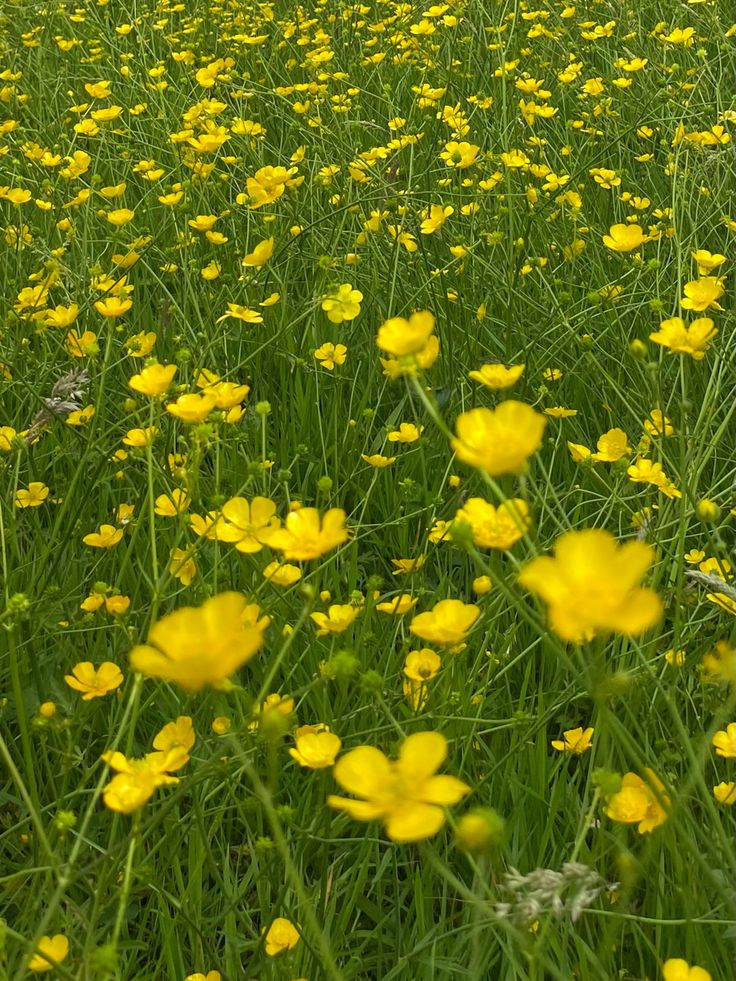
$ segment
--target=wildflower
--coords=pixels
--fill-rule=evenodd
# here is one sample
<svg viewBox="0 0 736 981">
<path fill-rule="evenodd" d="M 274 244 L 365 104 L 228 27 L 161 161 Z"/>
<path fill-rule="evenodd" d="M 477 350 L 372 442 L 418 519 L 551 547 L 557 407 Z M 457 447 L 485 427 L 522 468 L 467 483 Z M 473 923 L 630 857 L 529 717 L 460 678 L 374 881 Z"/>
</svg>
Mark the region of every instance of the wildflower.
<svg viewBox="0 0 736 981">
<path fill-rule="evenodd" d="M 387 438 L 389 442 L 405 444 L 416 442 L 424 430 L 424 426 L 419 426 L 409 423 L 401 423 L 398 430 L 395 430 L 388 433 Z"/>
<path fill-rule="evenodd" d="M 627 475 L 632 482 L 649 483 L 656 487 L 669 498 L 681 497 L 681 493 L 674 485 L 663 469 L 661 464 L 655 463 L 648 459 L 639 458 L 627 470 Z"/>
<path fill-rule="evenodd" d="M 213 970 L 206 973 L 206 975 L 200 972 L 189 975 L 185 979 L 185 981 L 221 981 L 221 975 L 219 971 Z"/>
<path fill-rule="evenodd" d="M 122 442 L 126 445 L 137 448 L 144 448 L 150 446 L 158 433 L 158 428 L 154 426 L 144 428 L 137 428 L 129 430 L 123 438 Z"/>
<path fill-rule="evenodd" d="M 648 240 L 641 227 L 637 224 L 614 224 L 611 227 L 608 235 L 603 235 L 603 242 L 606 247 L 617 252 L 628 252 L 637 249 Z"/>
<path fill-rule="evenodd" d="M 567 446 L 573 461 L 578 464 L 583 463 L 592 457 L 592 453 L 590 449 L 581 444 L 578 444 L 568 441 Z"/>
<path fill-rule="evenodd" d="M 45 501 L 50 493 L 49 489 L 43 482 L 37 481 L 33 481 L 28 485 L 27 489 L 20 489 L 16 492 L 15 499 L 15 507 L 20 509 L 40 507 Z"/>
<path fill-rule="evenodd" d="M 488 363 L 482 365 L 479 370 L 469 371 L 469 378 L 482 384 L 492 390 L 501 390 L 511 387 L 519 380 L 525 369 L 525 365 L 506 365 L 502 363 Z"/>
<path fill-rule="evenodd" d="M 287 587 L 293 585 L 301 579 L 302 573 L 299 567 L 286 563 L 281 563 L 277 561 L 273 561 L 266 566 L 263 570 L 263 575 L 271 584 L 281 587 Z"/>
<path fill-rule="evenodd" d="M 715 748 L 717 755 L 723 758 L 730 759 L 736 759 L 736 721 L 728 725 L 726 729 L 716 732 L 712 739 L 712 744 Z"/>
<path fill-rule="evenodd" d="M 420 233 L 427 235 L 432 234 L 440 229 L 449 217 L 453 214 L 455 209 L 450 206 L 445 206 L 434 204 L 423 212 L 423 220 L 420 226 Z"/>
<path fill-rule="evenodd" d="M 129 387 L 134 391 L 147 396 L 157 396 L 163 394 L 169 387 L 177 370 L 177 365 L 168 365 L 154 364 L 146 367 L 138 374 L 133 375 L 128 382 Z"/>
<path fill-rule="evenodd" d="M 121 540 L 123 536 L 123 529 L 107 524 L 102 524 L 98 532 L 88 534 L 83 537 L 83 543 L 96 548 L 111 548 L 116 546 Z"/>
<path fill-rule="evenodd" d="M 300 939 L 300 934 L 294 925 L 288 920 L 278 916 L 271 924 L 265 934 L 265 951 L 268 956 L 275 956 L 284 951 L 294 948 Z"/>
<path fill-rule="evenodd" d="M 460 460 L 485 471 L 492 476 L 521 473 L 526 466 L 528 459 L 540 446 L 546 423 L 545 418 L 527 404 L 511 400 L 501 403 L 496 409 L 478 408 L 461 414 L 456 421 L 456 438 L 451 441 L 452 448 Z"/>
<path fill-rule="evenodd" d="M 301 561 L 307 561 L 320 557 L 348 540 L 350 532 L 345 526 L 345 512 L 341 509 L 333 508 L 321 515 L 316 508 L 301 508 L 288 514 L 281 529 L 274 532 L 269 542 L 270 547 L 282 552 L 286 559 Z"/>
<path fill-rule="evenodd" d="M 691 966 L 683 959 L 676 958 L 665 961 L 662 968 L 663 977 L 664 981 L 711 981 L 711 974 L 703 968 L 696 966 Z"/>
<path fill-rule="evenodd" d="M 64 680 L 69 687 L 83 694 L 82 699 L 86 701 L 105 696 L 116 689 L 123 683 L 124 677 L 117 665 L 108 661 L 104 662 L 97 668 L 90 662 L 75 663 L 70 675 L 65 675 Z"/>
<path fill-rule="evenodd" d="M 171 575 L 180 581 L 182 585 L 186 587 L 190 585 L 196 575 L 196 565 L 193 557 L 188 550 L 175 547 L 170 552 L 168 570 Z"/>
<path fill-rule="evenodd" d="M 260 618 L 258 607 L 248 605 L 245 597 L 236 592 L 225 592 L 206 600 L 201 607 L 183 607 L 163 617 L 150 628 L 147 644 L 136 646 L 130 653 L 131 668 L 148 676 L 175 682 L 187 691 L 197 692 L 207 684 L 220 688 L 238 668 L 252 658 L 262 645 L 264 632 L 270 620 L 266 617 Z"/>
<path fill-rule="evenodd" d="M 187 393 L 178 397 L 175 403 L 167 403 L 166 409 L 169 413 L 187 424 L 196 424 L 205 420 L 215 407 L 216 397 L 206 391 L 202 393 Z"/>
<path fill-rule="evenodd" d="M 259 268 L 266 264 L 273 255 L 274 240 L 273 236 L 258 243 L 253 250 L 243 258 L 242 265 L 247 268 Z"/>
<path fill-rule="evenodd" d="M 241 305 L 233 303 L 228 303 L 226 313 L 216 320 L 217 324 L 229 318 L 236 319 L 249 324 L 258 324 L 263 323 L 263 318 L 261 314 L 251 309 Z"/>
<path fill-rule="evenodd" d="M 710 274 L 713 269 L 717 268 L 726 261 L 726 256 L 719 254 L 712 254 L 707 250 L 699 249 L 691 253 L 693 259 L 697 264 L 699 276 L 706 276 Z"/>
<path fill-rule="evenodd" d="M 721 804 L 727 806 L 734 806 L 736 803 L 736 782 L 723 782 L 713 787 L 713 793 L 716 800 Z"/>
<path fill-rule="evenodd" d="M 424 640 L 442 647 L 452 648 L 462 643 L 466 635 L 480 615 L 480 609 L 472 604 L 466 604 L 459 600 L 446 599 L 440 601 L 429 611 L 415 615 L 410 624 L 410 632 Z"/>
<path fill-rule="evenodd" d="M 597 442 L 597 452 L 592 455 L 592 460 L 600 462 L 614 462 L 631 453 L 631 448 L 628 444 L 628 439 L 625 433 L 620 429 L 615 428 L 610 430 L 599 438 Z"/>
<path fill-rule="evenodd" d="M 437 653 L 427 647 L 422 649 L 410 652 L 405 659 L 404 674 L 408 679 L 420 685 L 424 685 L 438 674 L 441 666 L 441 658 Z"/>
<path fill-rule="evenodd" d="M 322 298 L 321 307 L 326 313 L 329 321 L 336 324 L 355 319 L 360 314 L 360 304 L 363 299 L 363 294 L 352 287 L 350 283 L 340 285 L 333 293 L 327 295 Z"/>
<path fill-rule="evenodd" d="M 520 499 L 513 499 L 505 501 L 497 508 L 481 498 L 470 498 L 455 515 L 455 522 L 466 522 L 472 529 L 473 543 L 480 548 L 510 549 L 522 536 L 531 525 L 531 518 L 526 502 Z"/>
<path fill-rule="evenodd" d="M 708 276 L 686 283 L 684 287 L 684 297 L 679 301 L 682 308 L 700 312 L 712 307 L 717 310 L 723 309 L 717 302 L 723 295 L 725 291 L 722 278 Z"/>
<path fill-rule="evenodd" d="M 460 142 L 454 141 L 450 141 L 446 145 L 440 156 L 448 167 L 459 169 L 466 169 L 473 165 L 476 161 L 481 148 L 464 141 Z"/>
<path fill-rule="evenodd" d="M 270 543 L 274 532 L 280 527 L 281 521 L 275 516 L 276 506 L 270 499 L 256 496 L 250 502 L 240 497 L 232 498 L 223 505 L 212 536 L 217 540 L 234 544 L 236 549 L 243 553 L 254 554 Z"/>
<path fill-rule="evenodd" d="M 125 342 L 125 346 L 129 355 L 138 358 L 146 357 L 151 351 L 155 345 L 157 336 L 153 331 L 147 332 L 140 332 L 127 338 Z"/>
<path fill-rule="evenodd" d="M 342 633 L 350 627 L 360 613 L 360 609 L 356 606 L 332 604 L 328 609 L 328 613 L 314 612 L 309 615 L 317 627 L 317 636 L 323 636 Z"/>
<path fill-rule="evenodd" d="M 671 667 L 681 667 L 684 665 L 686 657 L 686 651 L 682 649 L 669 649 L 665 652 L 664 656 L 666 663 Z"/>
<path fill-rule="evenodd" d="M 420 555 L 415 558 L 397 559 L 392 559 L 391 564 L 395 567 L 392 575 L 401 575 L 414 573 L 422 569 L 426 560 L 426 556 Z"/>
<path fill-rule="evenodd" d="M 247 727 L 252 730 L 262 730 L 270 735 L 280 735 L 285 731 L 285 727 L 294 709 L 294 697 L 277 693 L 271 693 L 265 699 L 261 705 L 257 705 L 253 712 L 253 720 Z"/>
<path fill-rule="evenodd" d="M 183 513 L 188 509 L 190 502 L 190 496 L 184 491 L 178 488 L 174 488 L 170 493 L 160 495 L 155 499 L 154 506 L 154 510 L 155 514 L 165 517 L 175 517 Z"/>
<path fill-rule="evenodd" d="M 580 727 L 573 729 L 564 731 L 562 740 L 551 740 L 552 747 L 558 751 L 577 755 L 581 755 L 590 748 L 594 730 L 591 726 L 585 729 Z"/>
<path fill-rule="evenodd" d="M 334 344 L 327 342 L 315 350 L 314 355 L 315 359 L 327 370 L 332 371 L 336 366 L 340 366 L 345 363 L 347 355 L 347 347 L 343 344 Z"/>
<path fill-rule="evenodd" d="M 94 302 L 94 309 L 103 316 L 109 318 L 115 318 L 123 316 L 132 308 L 133 304 L 132 299 L 122 296 L 110 296 Z"/>
<path fill-rule="evenodd" d="M 664 415 L 660 409 L 652 409 L 647 419 L 645 419 L 643 424 L 644 432 L 649 436 L 655 438 L 661 436 L 668 436 L 674 434 L 674 429 L 669 418 Z"/>
<path fill-rule="evenodd" d="M 329 730 L 326 726 L 319 725 L 317 726 L 302 726 L 296 730 L 295 739 L 295 747 L 289 749 L 289 753 L 301 767 L 312 769 L 323 769 L 333 765 L 342 745 L 340 738 Z"/>
<path fill-rule="evenodd" d="M 704 317 L 695 320 L 687 327 L 681 317 L 674 317 L 662 322 L 658 330 L 649 335 L 650 339 L 656 343 L 668 348 L 673 353 L 687 354 L 697 361 L 702 360 L 712 341 L 718 332 L 710 318 Z"/>
<path fill-rule="evenodd" d="M 577 410 L 568 408 L 561 406 L 547 407 L 543 411 L 546 416 L 559 419 L 564 418 L 570 418 L 577 415 Z"/>
<path fill-rule="evenodd" d="M 401 593 L 394 598 L 387 601 L 384 601 L 376 604 L 376 610 L 389 615 L 403 615 L 411 610 L 419 600 L 407 593 Z"/>
<path fill-rule="evenodd" d="M 399 358 L 416 355 L 424 350 L 434 330 L 435 324 L 435 318 L 428 310 L 411 314 L 408 319 L 401 317 L 394 317 L 384 322 L 377 332 L 376 343 L 379 348 L 389 354 Z"/>
<path fill-rule="evenodd" d="M 185 753 L 175 751 L 171 753 L 157 752 L 148 754 L 142 759 L 128 759 L 120 752 L 106 752 L 101 758 L 117 773 L 103 789 L 103 800 L 107 808 L 118 813 L 129 814 L 143 807 L 153 795 L 158 787 L 177 783 L 179 779 L 171 774 L 170 770 L 178 769 L 186 763 L 190 757 Z"/>
<path fill-rule="evenodd" d="M 54 966 L 64 961 L 68 954 L 69 948 L 69 939 L 61 933 L 53 936 L 44 935 L 39 940 L 35 950 L 28 962 L 28 970 L 37 973 L 47 972 L 53 970 Z"/>
<path fill-rule="evenodd" d="M 395 842 L 413 842 L 434 836 L 445 822 L 444 806 L 457 803 L 471 789 L 455 777 L 435 775 L 447 756 L 447 741 L 439 732 L 419 732 L 407 737 L 402 744 L 396 761 L 389 760 L 380 750 L 369 746 L 362 746 L 342 756 L 335 765 L 334 778 L 341 788 L 361 799 L 354 800 L 332 795 L 326 800 L 329 806 L 345 812 L 352 818 L 365 821 L 380 819 L 384 821 L 387 836 Z"/>
<path fill-rule="evenodd" d="M 487 575 L 482 575 L 474 579 L 471 586 L 473 592 L 478 596 L 486 595 L 494 587 L 491 578 Z"/>
<path fill-rule="evenodd" d="M 606 814 L 613 820 L 620 823 L 638 824 L 638 833 L 643 834 L 650 832 L 662 824 L 667 818 L 670 799 L 664 792 L 664 786 L 651 769 L 646 768 L 645 773 L 647 778 L 646 782 L 636 774 L 630 772 L 624 775 L 620 789 L 607 799 Z"/>
<path fill-rule="evenodd" d="M 519 575 L 519 583 L 543 599 L 547 603 L 550 628 L 564 640 L 579 643 L 589 640 L 601 633 L 613 632 L 635 637 L 656 624 L 662 613 L 662 602 L 652 589 L 641 588 L 639 584 L 654 560 L 654 549 L 641 542 L 629 542 L 622 545 L 607 531 L 599 529 L 566 532 L 556 541 L 554 557 L 537 557 L 523 567 Z"/>
</svg>

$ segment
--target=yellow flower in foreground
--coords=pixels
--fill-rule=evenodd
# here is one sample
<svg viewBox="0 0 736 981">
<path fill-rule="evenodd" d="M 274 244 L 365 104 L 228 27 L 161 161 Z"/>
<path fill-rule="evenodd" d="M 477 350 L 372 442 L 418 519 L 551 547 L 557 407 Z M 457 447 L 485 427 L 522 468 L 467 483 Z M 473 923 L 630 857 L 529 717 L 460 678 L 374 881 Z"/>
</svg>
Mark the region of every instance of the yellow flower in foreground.
<svg viewBox="0 0 736 981">
<path fill-rule="evenodd" d="M 260 610 L 254 605 L 249 606 L 245 597 L 237 592 L 225 592 L 206 600 L 201 607 L 184 607 L 165 616 L 151 627 L 147 644 L 136 646 L 130 653 L 131 668 L 148 676 L 175 682 L 187 691 L 196 692 L 206 685 L 221 686 L 243 664 L 252 658 L 262 645 L 264 632 L 270 620 L 266 617 L 260 618 Z"/>
<path fill-rule="evenodd" d="M 265 934 L 265 951 L 268 956 L 275 956 L 283 951 L 292 949 L 300 941 L 300 934 L 294 925 L 287 919 L 278 916 L 272 923 Z"/>
<path fill-rule="evenodd" d="M 118 666 L 111 662 L 104 662 L 97 668 L 90 662 L 75 663 L 70 675 L 65 675 L 64 679 L 67 685 L 77 691 L 82 693 L 82 699 L 86 701 L 99 697 L 105 696 L 116 689 L 123 683 L 124 677 Z"/>
<path fill-rule="evenodd" d="M 511 387 L 518 381 L 525 369 L 525 365 L 506 365 L 502 363 L 490 363 L 482 365 L 480 369 L 469 372 L 469 378 L 482 384 L 492 390 L 499 390 Z"/>
<path fill-rule="evenodd" d="M 307 726 L 297 728 L 295 736 L 295 748 L 290 748 L 289 752 L 292 758 L 302 767 L 312 769 L 323 769 L 333 765 L 342 745 L 339 737 L 333 733 L 325 726 Z"/>
<path fill-rule="evenodd" d="M 638 834 L 645 834 L 660 826 L 667 818 L 670 799 L 664 792 L 664 786 L 651 769 L 645 768 L 646 781 L 636 774 L 630 772 L 624 775 L 620 790 L 609 797 L 606 808 L 606 815 L 618 823 L 638 824 Z"/>
<path fill-rule="evenodd" d="M 410 632 L 424 640 L 448 648 L 454 647 L 463 642 L 466 635 L 480 615 L 480 611 L 477 606 L 453 599 L 440 600 L 430 611 L 415 615 L 410 624 Z"/>
<path fill-rule="evenodd" d="M 384 820 L 387 836 L 396 842 L 413 842 L 431 837 L 437 833 L 445 822 L 444 807 L 459 802 L 471 789 L 455 777 L 435 774 L 446 758 L 447 744 L 445 737 L 437 732 L 421 732 L 408 736 L 401 745 L 398 761 L 389 760 L 378 748 L 362 746 L 342 756 L 335 765 L 333 776 L 342 789 L 361 799 L 354 800 L 332 795 L 326 800 L 329 806 L 345 812 L 353 819 L 367 821 L 379 819 Z"/>
<path fill-rule="evenodd" d="M 528 459 L 540 446 L 546 424 L 545 418 L 525 403 L 510 400 L 501 403 L 496 409 L 478 408 L 461 414 L 456 421 L 456 438 L 451 441 L 452 449 L 461 461 L 485 471 L 492 476 L 521 473 L 524 469 Z"/>
<path fill-rule="evenodd" d="M 429 311 L 415 312 L 408 319 L 401 317 L 394 317 L 384 322 L 377 332 L 376 343 L 379 348 L 392 356 L 400 358 L 417 354 L 422 351 L 433 334 L 435 325 L 435 318 Z"/>
<path fill-rule="evenodd" d="M 395 461 L 397 457 L 390 457 L 380 454 L 375 454 L 371 455 L 361 454 L 361 459 L 371 466 L 377 469 L 383 469 L 392 465 Z"/>
<path fill-rule="evenodd" d="M 360 304 L 363 299 L 363 295 L 359 290 L 353 289 L 352 284 L 346 283 L 341 285 L 332 293 L 322 298 L 321 307 L 325 311 L 330 322 L 337 324 L 355 319 L 360 314 Z"/>
<path fill-rule="evenodd" d="M 710 318 L 704 317 L 695 320 L 687 327 L 682 318 L 675 317 L 664 321 L 660 325 L 659 330 L 650 334 L 650 340 L 665 347 L 669 348 L 672 353 L 686 354 L 698 361 L 702 360 L 712 341 L 718 332 Z"/>
<path fill-rule="evenodd" d="M 711 981 L 711 974 L 703 968 L 696 966 L 691 966 L 683 959 L 676 958 L 665 961 L 662 970 L 664 981 Z"/>
<path fill-rule="evenodd" d="M 157 396 L 163 394 L 169 387 L 177 371 L 177 365 L 168 365 L 154 364 L 146 367 L 138 374 L 133 375 L 128 382 L 129 387 L 134 391 L 147 396 Z"/>
<path fill-rule="evenodd" d="M 340 366 L 345 363 L 347 355 L 347 347 L 343 344 L 334 344 L 328 341 L 315 350 L 314 356 L 323 368 L 330 371 L 334 370 L 335 366 Z"/>
<path fill-rule="evenodd" d="M 628 444 L 628 438 L 625 432 L 617 428 L 610 430 L 599 438 L 597 442 L 597 452 L 592 455 L 592 460 L 600 462 L 614 462 L 631 453 L 631 448 Z"/>
<path fill-rule="evenodd" d="M 275 516 L 276 504 L 268 498 L 256 496 L 250 502 L 241 497 L 232 498 L 223 505 L 220 516 L 214 527 L 213 536 L 216 540 L 234 544 L 237 550 L 244 553 L 251 554 L 261 551 L 264 546 L 269 544 L 274 532 L 280 527 L 280 520 Z"/>
<path fill-rule="evenodd" d="M 320 557 L 348 540 L 350 532 L 345 525 L 345 513 L 342 509 L 334 508 L 321 515 L 316 508 L 301 508 L 289 513 L 285 519 L 284 527 L 274 532 L 268 543 L 270 547 L 282 552 L 288 560 L 307 561 Z"/>
<path fill-rule="evenodd" d="M 302 575 L 301 569 L 294 565 L 286 563 L 281 563 L 274 560 L 263 569 L 263 575 L 271 584 L 281 587 L 287 587 L 293 585 L 301 579 Z"/>
<path fill-rule="evenodd" d="M 259 268 L 267 263 L 273 255 L 274 237 L 262 241 L 257 244 L 251 253 L 247 254 L 242 261 L 242 265 L 247 268 Z"/>
<path fill-rule="evenodd" d="M 52 937 L 47 935 L 40 937 L 35 951 L 28 962 L 28 969 L 36 974 L 50 971 L 57 964 L 62 962 L 67 956 L 69 949 L 69 939 L 61 933 Z"/>
<path fill-rule="evenodd" d="M 38 481 L 34 481 L 29 484 L 27 489 L 20 489 L 16 492 L 15 501 L 15 507 L 21 509 L 39 507 L 44 503 L 49 494 L 49 488 L 42 482 Z"/>
<path fill-rule="evenodd" d="M 531 519 L 526 502 L 520 499 L 512 499 L 503 502 L 498 508 L 481 498 L 470 498 L 455 516 L 454 522 L 466 522 L 472 528 L 473 542 L 478 548 L 490 548 L 504 550 L 510 549 L 520 539 L 531 525 Z"/>
<path fill-rule="evenodd" d="M 648 240 L 641 227 L 637 224 L 614 224 L 610 229 L 609 234 L 603 236 L 603 244 L 608 248 L 617 252 L 628 252 L 637 249 Z"/>
<path fill-rule="evenodd" d="M 728 724 L 727 729 L 716 732 L 712 739 L 712 743 L 718 756 L 728 759 L 736 759 L 736 722 Z"/>
<path fill-rule="evenodd" d="M 684 287 L 684 296 L 680 301 L 680 306 L 684 309 L 688 309 L 696 311 L 703 311 L 711 307 L 720 311 L 722 307 L 717 302 L 723 295 L 725 291 L 722 277 L 707 276 L 687 283 Z"/>
<path fill-rule="evenodd" d="M 564 731 L 562 740 L 552 740 L 551 744 L 553 748 L 561 752 L 565 752 L 577 755 L 581 755 L 590 748 L 594 730 L 591 726 L 584 730 L 580 727 L 573 729 Z"/>
<path fill-rule="evenodd" d="M 654 560 L 654 549 L 638 541 L 619 544 L 610 532 L 600 529 L 587 529 L 564 533 L 556 542 L 554 555 L 535 558 L 522 568 L 518 578 L 521 585 L 543 599 L 548 607 L 548 618 L 551 629 L 564 640 L 579 643 L 589 640 L 601 633 L 612 632 L 636 637 L 655 624 L 662 615 L 662 601 L 652 589 L 641 588 L 639 584 Z"/>
<path fill-rule="evenodd" d="M 168 403 L 165 408 L 169 413 L 184 422 L 190 424 L 196 424 L 204 421 L 216 405 L 216 396 L 206 391 L 202 393 L 187 393 L 178 397 L 175 403 Z"/>
</svg>

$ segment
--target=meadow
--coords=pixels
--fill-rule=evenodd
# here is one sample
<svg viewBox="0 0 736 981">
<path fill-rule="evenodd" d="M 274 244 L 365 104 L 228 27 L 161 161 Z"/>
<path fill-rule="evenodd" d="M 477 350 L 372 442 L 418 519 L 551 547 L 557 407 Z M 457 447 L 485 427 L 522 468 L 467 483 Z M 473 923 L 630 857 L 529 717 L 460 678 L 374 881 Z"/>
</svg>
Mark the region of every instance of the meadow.
<svg viewBox="0 0 736 981">
<path fill-rule="evenodd" d="M 581 1 L 221 0 L 0 0 L 0 979 L 48 976 L 69 981 L 730 981 L 736 947 L 736 589 L 732 570 L 736 513 L 736 308 L 731 280 L 736 234 L 736 17 L 728 0 Z"/>
</svg>

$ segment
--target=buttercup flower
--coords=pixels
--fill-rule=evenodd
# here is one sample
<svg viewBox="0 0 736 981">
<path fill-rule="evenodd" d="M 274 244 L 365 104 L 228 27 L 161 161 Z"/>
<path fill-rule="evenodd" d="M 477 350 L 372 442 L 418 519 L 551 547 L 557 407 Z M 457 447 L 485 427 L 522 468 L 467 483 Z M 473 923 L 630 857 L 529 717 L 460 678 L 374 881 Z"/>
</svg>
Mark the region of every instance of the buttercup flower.
<svg viewBox="0 0 736 981">
<path fill-rule="evenodd" d="M 645 771 L 646 781 L 636 774 L 631 772 L 624 775 L 620 790 L 609 797 L 607 802 L 606 813 L 612 820 L 623 823 L 637 824 L 639 834 L 648 833 L 661 825 L 667 818 L 670 801 L 664 790 L 664 786 L 654 773 L 648 767 Z"/>
<path fill-rule="evenodd" d="M 654 549 L 638 541 L 621 544 L 608 532 L 599 528 L 567 532 L 556 540 L 554 556 L 537 557 L 522 568 L 518 578 L 521 585 L 542 598 L 547 605 L 550 628 L 564 640 L 581 644 L 601 633 L 613 632 L 635 637 L 656 624 L 662 613 L 662 602 L 654 591 L 638 586 L 654 560 Z"/>
<path fill-rule="evenodd" d="M 265 934 L 265 951 L 268 956 L 275 956 L 280 953 L 294 948 L 300 939 L 300 934 L 294 925 L 288 920 L 278 916 L 272 922 Z"/>
<path fill-rule="evenodd" d="M 54 966 L 64 961 L 68 955 L 69 947 L 69 939 L 61 933 L 53 936 L 44 935 L 39 940 L 34 953 L 28 961 L 28 969 L 35 973 L 43 973 L 53 970 Z"/>
<path fill-rule="evenodd" d="M 486 471 L 491 476 L 521 473 L 526 466 L 528 459 L 540 446 L 546 423 L 545 418 L 527 404 L 511 400 L 501 403 L 496 409 L 478 408 L 461 414 L 456 421 L 456 438 L 451 441 L 452 449 L 461 461 Z"/>
<path fill-rule="evenodd" d="M 289 513 L 285 519 L 283 527 L 272 534 L 269 541 L 269 547 L 282 552 L 285 558 L 290 560 L 307 561 L 318 558 L 347 541 L 350 533 L 345 524 L 345 512 L 338 508 L 330 509 L 322 515 L 314 508 L 301 508 Z"/>
<path fill-rule="evenodd" d="M 591 726 L 585 729 L 579 728 L 564 731 L 562 740 L 552 740 L 551 744 L 553 748 L 559 751 L 577 755 L 581 755 L 590 748 L 594 730 Z"/>
<path fill-rule="evenodd" d="M 360 314 L 360 305 L 363 299 L 363 295 L 360 291 L 353 288 L 351 284 L 347 283 L 338 287 L 335 292 L 322 298 L 321 308 L 325 311 L 330 322 L 337 324 L 355 319 Z"/>
<path fill-rule="evenodd" d="M 687 327 L 681 317 L 675 317 L 662 322 L 658 330 L 649 335 L 651 340 L 660 345 L 669 348 L 672 353 L 679 353 L 686 354 L 698 361 L 703 359 L 712 341 L 718 333 L 711 319 L 706 317 L 696 319 Z"/>
<path fill-rule="evenodd" d="M 531 525 L 531 518 L 526 502 L 520 499 L 505 500 L 498 508 L 481 498 L 470 498 L 455 515 L 455 522 L 466 522 L 472 528 L 473 542 L 478 548 L 490 548 L 504 550 L 510 549 L 520 539 Z"/>
<path fill-rule="evenodd" d="M 728 759 L 736 759 L 736 721 L 728 725 L 725 730 L 722 730 L 715 733 L 712 739 L 712 743 L 718 756 Z"/>
<path fill-rule="evenodd" d="M 303 726 L 297 729 L 295 736 L 295 747 L 288 750 L 290 754 L 301 767 L 312 769 L 323 769 L 333 765 L 342 745 L 340 738 L 323 726 Z"/>
<path fill-rule="evenodd" d="M 111 662 L 104 662 L 97 668 L 90 662 L 78 662 L 71 670 L 71 675 L 65 675 L 64 679 L 68 686 L 82 693 L 82 699 L 86 701 L 96 698 L 105 696 L 116 689 L 123 683 L 124 677 L 118 666 Z"/>
<path fill-rule="evenodd" d="M 683 959 L 676 958 L 665 961 L 662 968 L 662 972 L 664 981 L 711 981 L 711 974 L 703 968 L 696 966 L 691 966 Z"/>
<path fill-rule="evenodd" d="M 367 821 L 379 819 L 384 822 L 387 836 L 396 842 L 413 842 L 434 836 L 445 822 L 444 807 L 457 803 L 471 789 L 455 777 L 435 775 L 447 756 L 447 741 L 439 732 L 420 732 L 407 737 L 400 748 L 398 761 L 389 760 L 379 749 L 364 745 L 343 755 L 334 766 L 334 778 L 342 789 L 361 799 L 354 800 L 332 795 L 327 798 L 329 806 L 345 812 L 353 819 Z"/>
<path fill-rule="evenodd" d="M 252 658 L 262 646 L 264 632 L 269 622 L 267 617 L 259 618 L 257 607 L 249 606 L 244 596 L 234 592 L 225 592 L 206 600 L 201 607 L 183 607 L 157 621 L 150 629 L 147 644 L 137 646 L 130 652 L 130 664 L 132 669 L 150 677 L 175 682 L 187 691 L 196 692 L 208 684 L 219 688 L 243 664 Z"/>
<path fill-rule="evenodd" d="M 480 615 L 480 611 L 477 606 L 453 599 L 445 599 L 436 603 L 432 610 L 417 615 L 412 619 L 409 629 L 416 636 L 442 647 L 452 648 L 463 642 L 466 635 Z"/>
</svg>

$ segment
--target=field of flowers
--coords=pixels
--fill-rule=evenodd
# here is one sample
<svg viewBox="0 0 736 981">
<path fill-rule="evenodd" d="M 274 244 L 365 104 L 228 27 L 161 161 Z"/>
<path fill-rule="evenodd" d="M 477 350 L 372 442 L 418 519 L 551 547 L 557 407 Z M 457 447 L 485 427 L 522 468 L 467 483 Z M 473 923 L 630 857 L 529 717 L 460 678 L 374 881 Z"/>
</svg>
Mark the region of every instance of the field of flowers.
<svg viewBox="0 0 736 981">
<path fill-rule="evenodd" d="M 736 940 L 736 588 L 732 574 L 736 520 L 736 310 L 730 278 L 736 238 L 736 13 L 728 1 L 388 0 L 0 0 L 0 978 L 17 981 L 37 973 L 71 981 L 491 981 L 730 981 Z"/>
</svg>

